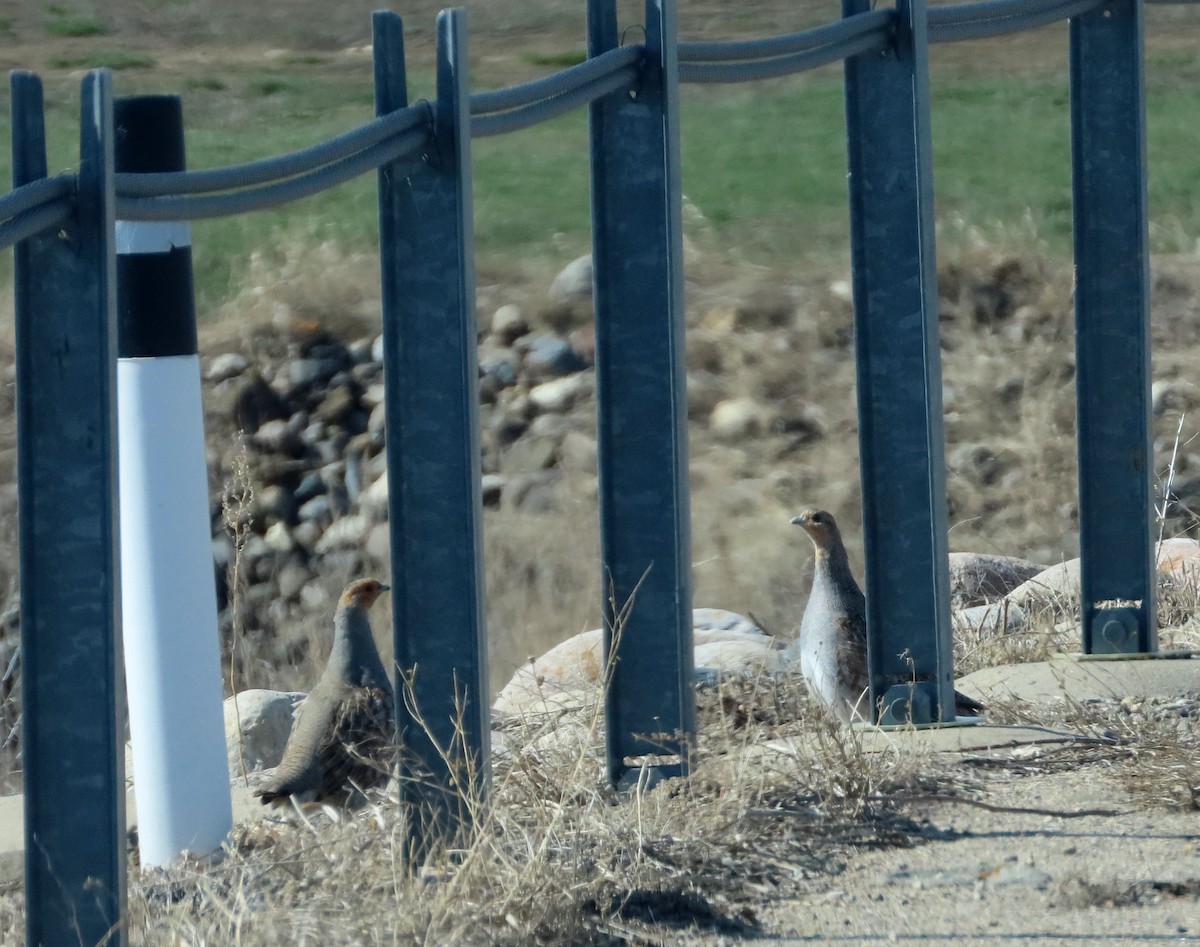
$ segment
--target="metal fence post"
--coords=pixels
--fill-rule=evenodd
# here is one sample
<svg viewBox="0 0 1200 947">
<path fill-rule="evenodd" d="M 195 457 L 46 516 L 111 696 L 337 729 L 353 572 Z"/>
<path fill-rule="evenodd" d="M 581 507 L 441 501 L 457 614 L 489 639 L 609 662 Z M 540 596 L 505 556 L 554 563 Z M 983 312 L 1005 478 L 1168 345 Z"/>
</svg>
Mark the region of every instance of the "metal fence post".
<svg viewBox="0 0 1200 947">
<path fill-rule="evenodd" d="M 17 402 L 24 750 L 26 940 L 31 945 L 124 944 L 125 873 L 124 686 L 121 678 L 117 535 L 117 464 L 115 394 L 116 340 L 112 91 L 108 72 L 90 72 L 83 81 L 76 217 L 62 231 L 40 235 L 16 247 Z M 46 176 L 41 84 L 32 74 L 13 74 L 14 183 L 18 186 Z"/>
<path fill-rule="evenodd" d="M 1136 0 L 1113 0 L 1070 20 L 1072 147 L 1076 289 L 1077 398 L 1083 652 L 1102 654 L 1157 651 L 1152 489 L 1153 465 L 1150 412 L 1150 357 L 1148 248 L 1141 4 Z"/>
<path fill-rule="evenodd" d="M 491 758 L 483 593 L 479 440 L 466 20 L 465 10 L 453 9 L 439 15 L 437 83 L 433 141 L 422 159 L 397 161 L 379 170 L 379 191 L 394 640 L 398 671 L 413 672 L 409 707 L 403 681 L 397 681 L 398 730 L 406 755 L 400 795 L 414 817 L 433 820 L 442 837 L 469 826 L 468 795 L 485 791 Z M 382 115 L 407 106 L 402 27 L 396 15 L 380 11 L 374 18 L 376 109 Z M 416 824 L 417 852 L 434 836 L 429 825 Z"/>
<path fill-rule="evenodd" d="M 694 729 L 689 497 L 688 493 L 676 21 L 674 0 L 647 0 L 645 7 L 646 55 L 637 92 L 610 95 L 591 105 L 591 165 L 601 539 L 606 651 L 614 659 L 605 703 L 609 777 L 618 784 L 638 757 L 661 758 L 661 773 L 686 771 L 688 748 Z M 595 56 L 618 46 L 616 0 L 588 0 L 589 55 Z"/>
<path fill-rule="evenodd" d="M 845 71 L 862 494 L 866 557 L 866 583 L 871 703 L 880 723 L 948 721 L 954 719 L 940 366 L 939 353 L 925 0 L 898 0 L 895 39 L 885 52 L 856 55 L 846 61 Z M 842 0 L 844 17 L 870 10 L 870 0 Z"/>
</svg>

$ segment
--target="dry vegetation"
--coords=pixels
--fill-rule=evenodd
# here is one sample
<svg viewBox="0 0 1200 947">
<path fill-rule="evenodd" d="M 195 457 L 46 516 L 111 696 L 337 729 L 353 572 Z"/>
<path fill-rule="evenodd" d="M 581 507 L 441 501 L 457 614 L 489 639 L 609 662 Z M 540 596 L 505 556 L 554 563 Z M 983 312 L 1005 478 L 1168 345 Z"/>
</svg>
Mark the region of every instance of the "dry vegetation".
<svg viewBox="0 0 1200 947">
<path fill-rule="evenodd" d="M 754 933 L 763 901 L 803 891 L 806 879 L 838 870 L 857 848 L 920 844 L 924 828 L 903 796 L 926 791 L 933 776 L 944 793 L 956 780 L 931 759 L 865 752 L 858 734 L 831 726 L 798 694 L 798 680 L 730 682 L 702 692 L 696 775 L 618 800 L 604 782 L 602 731 L 596 709 L 510 722 L 497 732 L 493 792 L 470 803 L 477 832 L 409 871 L 401 813 L 381 800 L 353 817 L 240 825 L 220 861 L 133 876 L 130 934 L 144 944 L 649 943 L 696 933 Z M 811 564 L 809 547 L 787 521 L 811 504 L 829 508 L 841 522 L 859 576 L 862 560 L 851 312 L 844 271 L 796 274 L 777 261 L 761 267 L 716 244 L 698 207 L 689 207 L 688 362 L 695 603 L 751 613 L 769 632 L 791 634 L 804 605 Z M 940 226 L 952 233 L 939 268 L 951 548 L 1021 556 L 1050 564 L 1077 554 L 1071 267 L 1049 255 L 1030 226 L 999 233 L 947 219 Z M 487 604 L 493 691 L 529 656 L 601 621 L 594 469 L 565 471 L 556 507 L 539 515 L 503 508 L 485 514 Z M 1155 467 L 1162 484 L 1165 536 L 1198 536 L 1200 509 L 1199 389 L 1191 378 L 1200 350 L 1200 261 L 1193 255 L 1154 259 Z M 237 345 L 247 324 L 314 318 L 345 338 L 377 331 L 376 260 L 338 246 L 288 238 L 248 263 L 247 284 L 204 330 L 209 354 Z M 1115 772 L 1130 797 L 1145 806 L 1196 807 L 1200 785 L 1195 727 L 1116 702 L 1061 705 L 1056 722 L 1095 738 L 1070 749 L 1061 764 Z M 114 35 L 124 37 L 150 24 L 173 44 L 204 40 L 210 20 L 280 32 L 282 44 L 320 49 L 362 40 L 370 5 L 333 5 L 317 31 L 284 14 L 221 1 L 204 4 L 143 4 L 155 14 L 112 19 Z M 248 633 L 224 642 L 229 680 L 237 687 L 307 688 L 328 652 L 328 614 L 321 610 L 267 641 Z M 958 671 L 1042 658 L 1077 642 L 1073 601 L 1050 606 L 1019 636 L 961 636 L 955 648 Z M 484 328 L 499 305 L 515 301 L 537 322 L 559 326 L 566 317 L 544 297 L 551 267 L 539 261 L 520 273 L 480 271 L 479 318 Z M 1164 647 L 1200 647 L 1196 589 L 1164 587 L 1160 612 Z M 0 418 L 0 522 L 15 536 L 11 352 L 5 352 Z M 563 13 L 503 2 L 483 11 L 475 26 L 499 36 L 558 28 Z M 19 707 L 6 644 L 15 641 L 5 612 L 0 627 L 0 775 L 13 776 L 10 740 Z M 719 435 L 710 423 L 713 406 L 745 398 L 762 407 L 760 418 L 738 436 Z M 0 599 L 10 610 L 17 596 L 15 545 L 0 556 Z M 44 28 L 40 11 L 24 3 L 9 28 L 28 38 Z M 1048 722 L 1046 708 L 996 708 L 1001 720 Z M 0 898 L 0 930 L 19 930 L 20 898 Z M 780 31 L 768 13 L 733 30 Z M 351 575 L 321 576 L 331 601 Z M 405 10 L 410 23 L 432 22 L 432 6 Z M 386 617 L 375 625 L 385 660 L 391 655 Z M 693 22 L 706 22 L 722 4 L 694 5 Z M 586 404 L 572 420 L 586 431 L 593 405 Z M 365 561 L 364 571 L 386 575 L 386 563 Z M 235 477 L 233 494 L 255 487 Z"/>
<path fill-rule="evenodd" d="M 352 943 L 607 944 L 655 942 L 673 932 L 749 933 L 757 929 L 756 905 L 839 865 L 855 848 L 915 844 L 920 830 L 888 797 L 916 785 L 913 758 L 864 753 L 859 737 L 814 714 L 795 682 L 734 682 L 702 695 L 703 732 L 695 775 L 618 799 L 606 785 L 599 714 L 595 705 L 567 715 L 513 722 L 498 735 L 492 799 L 469 806 L 477 829 L 473 841 L 433 854 L 415 874 L 406 869 L 403 823 L 393 805 L 378 803 L 345 822 L 318 815 L 305 822 L 259 823 L 239 827 L 221 863 L 145 875 L 132 892 L 130 929 L 138 943 Z"/>
</svg>

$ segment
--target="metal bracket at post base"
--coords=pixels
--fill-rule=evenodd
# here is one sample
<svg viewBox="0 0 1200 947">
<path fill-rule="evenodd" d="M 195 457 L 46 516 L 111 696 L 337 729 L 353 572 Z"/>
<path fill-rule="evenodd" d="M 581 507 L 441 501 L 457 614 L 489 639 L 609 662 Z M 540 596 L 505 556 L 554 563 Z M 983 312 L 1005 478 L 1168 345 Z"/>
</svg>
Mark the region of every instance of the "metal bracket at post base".
<svg viewBox="0 0 1200 947">
<path fill-rule="evenodd" d="M 957 717 L 950 720 L 939 719 L 935 713 L 937 705 L 937 683 L 929 681 L 922 682 L 915 681 L 889 686 L 879 701 L 879 712 L 876 725 L 865 725 L 863 729 L 894 728 L 971 726 L 980 721 L 979 717 Z"/>
<path fill-rule="evenodd" d="M 1089 654 L 1104 655 L 1123 655 L 1143 653 L 1140 642 L 1140 616 L 1139 609 L 1127 606 L 1096 608 L 1091 619 L 1090 647 L 1086 649 Z"/>
</svg>

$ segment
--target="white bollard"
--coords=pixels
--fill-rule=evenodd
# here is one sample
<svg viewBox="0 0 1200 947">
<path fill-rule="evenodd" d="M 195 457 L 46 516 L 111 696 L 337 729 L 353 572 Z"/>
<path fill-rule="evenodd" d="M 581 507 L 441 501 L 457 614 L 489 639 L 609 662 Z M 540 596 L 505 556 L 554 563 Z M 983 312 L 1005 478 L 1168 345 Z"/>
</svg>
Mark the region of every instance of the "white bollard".
<svg viewBox="0 0 1200 947">
<path fill-rule="evenodd" d="M 187 223 L 117 222 L 119 344 L 117 376 L 122 623 L 141 866 L 166 865 L 184 853 L 206 855 L 219 848 L 233 824 L 225 741 L 198 350 L 191 284 L 190 232 Z M 123 98 L 116 101 L 117 171 L 183 171 L 182 115 L 177 96 Z"/>
</svg>

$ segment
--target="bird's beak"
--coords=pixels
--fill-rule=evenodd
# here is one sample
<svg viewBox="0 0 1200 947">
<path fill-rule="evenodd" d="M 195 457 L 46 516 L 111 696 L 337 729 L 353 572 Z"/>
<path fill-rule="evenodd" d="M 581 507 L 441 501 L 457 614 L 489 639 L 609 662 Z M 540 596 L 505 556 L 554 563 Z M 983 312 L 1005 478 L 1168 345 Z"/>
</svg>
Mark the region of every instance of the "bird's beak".
<svg viewBox="0 0 1200 947">
<path fill-rule="evenodd" d="M 807 523 L 807 516 L 802 514 L 794 517 L 789 520 L 791 525 L 805 526 Z"/>
<path fill-rule="evenodd" d="M 390 586 L 385 584 L 380 584 L 380 592 L 390 591 Z"/>
</svg>

